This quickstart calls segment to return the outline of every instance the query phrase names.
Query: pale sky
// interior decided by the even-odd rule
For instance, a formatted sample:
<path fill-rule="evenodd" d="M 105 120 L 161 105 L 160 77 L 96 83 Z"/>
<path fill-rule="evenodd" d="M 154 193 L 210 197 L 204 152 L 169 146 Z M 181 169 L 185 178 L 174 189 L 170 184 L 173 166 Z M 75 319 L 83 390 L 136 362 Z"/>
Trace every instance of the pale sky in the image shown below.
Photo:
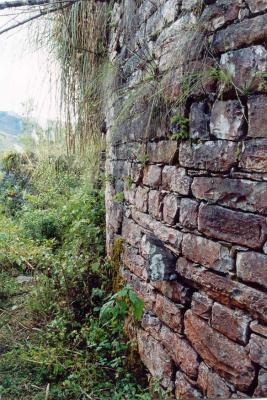
<path fill-rule="evenodd" d="M 58 90 L 54 79 L 56 75 L 56 66 L 55 62 L 47 60 L 50 58 L 46 49 L 37 50 L 34 46 L 29 44 L 29 27 L 25 26 L 0 35 L 0 111 L 12 111 L 21 114 L 22 110 L 21 104 L 30 98 L 33 98 L 37 106 L 35 115 L 42 124 L 48 119 L 56 119 L 59 114 L 59 108 L 55 98 Z M 0 31 L 8 22 L 13 17 L 5 15 L 11 12 L 7 10 L 0 13 Z M 51 76 L 54 81 L 51 85 Z M 19 18 L 24 19 L 24 14 Z"/>

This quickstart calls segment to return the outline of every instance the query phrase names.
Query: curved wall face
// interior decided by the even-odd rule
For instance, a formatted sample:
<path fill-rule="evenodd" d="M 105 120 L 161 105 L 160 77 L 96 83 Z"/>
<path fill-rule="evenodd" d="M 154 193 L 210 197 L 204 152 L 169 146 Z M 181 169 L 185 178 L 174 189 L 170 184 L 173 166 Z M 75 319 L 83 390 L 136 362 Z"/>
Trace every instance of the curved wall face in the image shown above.
<path fill-rule="evenodd" d="M 107 124 L 107 245 L 110 255 L 118 237 L 124 237 L 121 275 L 145 301 L 145 310 L 137 337 L 141 357 L 151 374 L 159 378 L 163 387 L 171 389 L 177 398 L 234 398 L 267 396 L 267 191 L 267 0 L 212 0 L 201 2 L 196 0 L 125 0 L 114 6 L 109 54 L 114 66 L 112 94 L 107 94 L 106 120 Z"/>

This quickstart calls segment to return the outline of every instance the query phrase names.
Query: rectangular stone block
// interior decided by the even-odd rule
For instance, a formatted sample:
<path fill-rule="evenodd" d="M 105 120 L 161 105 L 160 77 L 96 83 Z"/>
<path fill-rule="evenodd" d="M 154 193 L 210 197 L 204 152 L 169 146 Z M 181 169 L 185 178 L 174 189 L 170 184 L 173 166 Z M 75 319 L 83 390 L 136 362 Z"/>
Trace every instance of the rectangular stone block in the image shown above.
<path fill-rule="evenodd" d="M 237 24 L 233 24 L 229 26 L 223 30 L 218 31 L 215 35 L 213 42 L 213 49 L 217 52 L 224 52 L 230 50 L 234 50 L 254 43 L 258 43 L 265 40 L 267 36 L 267 15 L 262 15 L 252 18 L 246 19 L 241 22 Z"/>
<path fill-rule="evenodd" d="M 135 247 L 138 247 L 142 237 L 142 232 L 139 226 L 129 219 L 124 217 L 122 225 L 122 237 L 130 244 Z"/>
<path fill-rule="evenodd" d="M 267 138 L 267 95 L 255 95 L 249 97 L 248 102 L 248 136 L 254 138 Z"/>
<path fill-rule="evenodd" d="M 148 205 L 148 210 L 149 214 L 153 217 L 158 220 L 161 220 L 162 218 L 163 199 L 164 197 L 163 193 L 157 190 L 152 190 L 149 192 Z"/>
<path fill-rule="evenodd" d="M 202 361 L 199 368 L 199 373 L 197 383 L 199 385 L 205 396 L 205 398 L 216 399 L 220 398 L 225 399 L 230 399 L 231 395 L 230 389 L 225 380 L 221 378 L 218 374 L 214 372 Z"/>
<path fill-rule="evenodd" d="M 148 332 L 151 336 L 157 340 L 161 339 L 160 338 L 160 331 L 162 324 L 160 320 L 155 316 L 152 314 L 148 312 L 145 312 L 143 315 L 141 322 L 141 325 L 144 330 Z"/>
<path fill-rule="evenodd" d="M 163 281 L 161 282 L 151 282 L 151 285 L 154 287 L 165 296 L 167 297 L 174 302 L 179 303 L 183 305 L 187 305 L 190 303 L 191 297 L 191 289 L 188 287 L 176 281 Z"/>
<path fill-rule="evenodd" d="M 155 313 L 159 318 L 162 321 L 174 331 L 180 333 L 182 332 L 183 326 L 183 306 L 175 304 L 167 298 L 159 294 L 158 294 L 156 298 L 156 302 L 154 310 Z"/>
<path fill-rule="evenodd" d="M 186 175 L 186 170 L 183 168 L 178 168 L 175 166 L 170 166 L 166 165 L 168 166 L 164 166 L 162 173 L 162 188 L 165 190 L 173 191 L 178 193 L 182 195 L 188 195 L 190 190 L 190 186 L 192 181 L 192 178 Z"/>
<path fill-rule="evenodd" d="M 205 319 L 209 320 L 211 313 L 213 302 L 206 294 L 198 292 L 195 292 L 192 297 L 192 300 L 191 309 L 193 313 Z"/>
<path fill-rule="evenodd" d="M 190 138 L 193 139 L 207 140 L 210 138 L 209 135 L 209 123 L 210 117 L 208 107 L 204 102 L 199 102 L 201 103 L 193 103 L 190 108 L 189 126 L 189 130 Z"/>
<path fill-rule="evenodd" d="M 231 167 L 235 165 L 237 158 L 237 144 L 233 142 L 221 140 L 215 141 L 207 141 L 203 143 L 198 143 L 182 142 L 180 145 L 179 155 L 179 159 L 180 165 L 188 168 L 208 170 L 214 172 L 224 172 L 229 171 Z"/>
<path fill-rule="evenodd" d="M 180 211 L 180 215 L 179 220 L 180 224 L 189 229 L 192 229 L 197 228 L 198 224 L 198 212 L 199 204 L 198 202 L 188 198 L 183 198 L 182 200 L 181 198 Z"/>
<path fill-rule="evenodd" d="M 126 185 L 124 185 L 124 199 L 127 203 L 134 204 L 135 204 L 136 189 L 136 185 L 134 184 L 133 183 L 130 187 L 126 187 Z"/>
<path fill-rule="evenodd" d="M 192 192 L 196 198 L 220 204 L 230 208 L 239 209 L 247 211 L 258 212 L 263 214 L 267 214 L 267 182 L 258 182 L 241 179 L 233 179 L 217 177 L 197 177 L 193 179 Z"/>
<path fill-rule="evenodd" d="M 260 398 L 266 398 L 267 392 L 267 370 L 265 369 L 260 369 L 258 377 L 258 384 L 256 389 L 253 395 L 253 397 Z"/>
<path fill-rule="evenodd" d="M 185 282 L 194 287 L 205 291 L 209 297 L 223 304 L 228 305 L 230 304 L 239 308 L 247 310 L 254 318 L 258 318 L 267 323 L 267 295 L 260 291 L 233 280 L 228 277 L 224 277 L 195 265 L 184 258 L 179 257 L 177 265 L 177 272 L 182 277 Z"/>
<path fill-rule="evenodd" d="M 124 244 L 123 248 L 123 252 L 122 259 L 125 266 L 126 267 L 133 273 L 140 278 L 146 281 L 148 279 L 146 261 L 143 257 L 138 254 L 138 250 L 135 248 L 129 247 L 128 245 Z"/>
<path fill-rule="evenodd" d="M 252 321 L 250 325 L 250 328 L 252 332 L 259 334 L 266 337 L 267 339 L 267 326 L 265 326 L 261 324 L 258 323 L 258 321 Z"/>
<path fill-rule="evenodd" d="M 262 337 L 258 335 L 252 334 L 248 345 L 249 355 L 252 361 L 257 364 L 261 365 L 262 367 L 267 368 L 267 351 L 266 353 L 267 345 L 267 339 Z"/>
<path fill-rule="evenodd" d="M 136 190 L 135 197 L 135 205 L 138 210 L 143 212 L 147 212 L 148 208 L 148 192 L 149 192 L 148 188 L 145 188 L 138 186 Z"/>
<path fill-rule="evenodd" d="M 246 0 L 247 3 L 249 7 L 251 12 L 253 13 L 257 13 L 263 11 L 267 9 L 267 4 L 266 0 Z"/>
<path fill-rule="evenodd" d="M 160 332 L 160 338 L 162 343 L 167 350 L 177 366 L 187 375 L 192 378 L 197 378 L 198 369 L 199 365 L 198 356 L 195 350 L 194 350 L 186 339 L 182 338 L 176 333 L 170 330 L 167 326 L 163 325 Z"/>
<path fill-rule="evenodd" d="M 161 182 L 162 169 L 158 166 L 156 165 L 148 165 L 147 167 L 146 165 L 144 169 L 143 184 L 151 187 L 152 188 L 157 188 L 160 186 Z"/>
<path fill-rule="evenodd" d="M 202 205 L 199 210 L 199 219 L 198 221 L 199 231 L 210 237 L 217 239 L 242 245 L 257 249 L 258 248 L 262 247 L 266 239 L 267 229 L 266 218 L 261 216 L 229 210 L 218 206 L 208 205 Z"/>
<path fill-rule="evenodd" d="M 212 135 L 219 139 L 230 140 L 239 140 L 245 133 L 244 129 L 245 127 L 245 110 L 241 103 L 237 100 L 229 100 L 227 101 L 216 101 L 214 104 L 211 112 L 210 129 Z"/>
<path fill-rule="evenodd" d="M 241 157 L 239 165 L 241 169 L 251 172 L 266 173 L 267 171 L 267 139 L 255 139 L 248 141 L 244 142 L 244 146 L 241 153 Z"/>
<path fill-rule="evenodd" d="M 202 399 L 203 397 L 201 393 L 196 387 L 191 384 L 184 374 L 178 371 L 176 375 L 175 388 L 175 393 L 176 399 Z"/>
<path fill-rule="evenodd" d="M 210 327 L 207 322 L 196 316 L 190 311 L 190 310 L 185 313 L 185 331 L 186 335 L 196 350 L 207 364 L 233 384 L 240 390 L 245 390 L 249 388 L 255 376 L 255 370 L 253 365 L 250 360 L 244 347 L 233 342 L 221 334 Z"/>
<path fill-rule="evenodd" d="M 251 318 L 246 314 L 240 310 L 233 310 L 218 303 L 215 303 L 212 308 L 212 313 L 211 326 L 232 340 L 245 345 L 248 341 L 249 325 Z"/>
<path fill-rule="evenodd" d="M 194 262 L 215 270 L 222 272 L 230 272 L 233 268 L 233 260 L 230 254 L 230 250 L 225 246 L 221 245 L 219 242 L 215 242 L 197 235 L 189 234 L 185 234 L 182 243 L 182 254 L 188 259 Z"/>
<path fill-rule="evenodd" d="M 163 221 L 170 225 L 174 225 L 178 220 L 179 213 L 180 207 L 180 202 L 181 200 L 177 195 L 173 194 L 169 194 L 164 197 L 163 204 Z"/>
<path fill-rule="evenodd" d="M 170 386 L 172 381 L 173 368 L 173 364 L 171 359 L 161 344 L 146 332 L 140 329 L 137 335 L 138 348 L 141 359 L 153 377 L 157 378 L 161 381 L 162 386 L 166 388 Z"/>
<path fill-rule="evenodd" d="M 238 278 L 239 278 L 245 282 L 259 284 L 267 289 L 267 255 L 262 254 L 254 252 L 247 252 L 241 253 L 241 252 L 237 254 L 236 268 L 237 266 L 237 274 Z"/>
<path fill-rule="evenodd" d="M 153 142 L 149 142 L 147 145 L 147 151 L 148 161 L 151 163 L 170 163 L 174 161 L 176 153 L 177 153 L 177 143 L 176 141 L 166 140 L 168 141 Z"/>
<path fill-rule="evenodd" d="M 205 26 L 207 30 L 213 31 L 224 26 L 225 24 L 235 20 L 238 16 L 241 6 L 241 1 L 239 0 L 229 3 L 229 0 L 217 0 L 216 3 L 208 5 L 204 10 L 202 15 L 202 19 Z"/>

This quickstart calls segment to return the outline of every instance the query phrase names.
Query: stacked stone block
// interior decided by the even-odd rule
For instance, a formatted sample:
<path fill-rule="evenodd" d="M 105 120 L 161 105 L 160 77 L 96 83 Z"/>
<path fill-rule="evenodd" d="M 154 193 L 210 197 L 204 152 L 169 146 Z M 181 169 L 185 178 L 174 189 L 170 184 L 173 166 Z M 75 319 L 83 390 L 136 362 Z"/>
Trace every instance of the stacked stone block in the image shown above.
<path fill-rule="evenodd" d="M 110 38 L 110 59 L 118 64 L 123 77 L 120 88 L 108 98 L 106 111 L 108 154 L 106 169 L 108 177 L 106 195 L 107 217 L 107 246 L 110 256 L 117 237 L 124 238 L 121 275 L 144 301 L 145 309 L 141 324 L 137 331 L 137 339 L 141 358 L 152 376 L 159 378 L 163 388 L 169 388 L 177 399 L 267 397 L 267 137 L 267 0 L 211 0 L 207 1 L 191 0 L 126 0 L 114 6 L 113 27 Z M 178 47 L 186 26 L 194 24 L 197 19 L 201 21 L 201 31 L 210 47 L 208 55 L 201 52 L 205 67 L 218 72 L 204 79 L 200 87 L 189 93 L 181 112 L 188 118 L 188 137 L 174 141 L 168 122 L 158 119 L 154 113 L 147 124 L 147 94 L 134 105 L 135 112 L 125 116 L 125 120 L 117 122 L 116 117 L 133 89 L 143 84 L 144 71 L 153 64 L 157 70 L 167 97 L 173 101 L 179 97 L 181 88 L 179 65 L 175 65 Z M 115 200 L 119 192 L 124 193 L 124 201 Z M 201 62 L 193 54 L 191 62 Z"/>

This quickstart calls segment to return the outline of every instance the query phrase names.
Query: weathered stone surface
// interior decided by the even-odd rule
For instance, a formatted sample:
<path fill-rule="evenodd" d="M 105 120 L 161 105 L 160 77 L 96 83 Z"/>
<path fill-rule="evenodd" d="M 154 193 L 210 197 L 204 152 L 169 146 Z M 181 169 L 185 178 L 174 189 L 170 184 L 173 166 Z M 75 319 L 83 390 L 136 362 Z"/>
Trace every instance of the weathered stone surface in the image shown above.
<path fill-rule="evenodd" d="M 192 297 L 192 300 L 191 309 L 193 313 L 205 319 L 209 320 L 211 313 L 213 302 L 208 296 L 203 293 L 197 292 L 195 292 Z"/>
<path fill-rule="evenodd" d="M 143 175 L 143 168 L 142 164 L 134 162 L 131 165 L 130 176 L 134 183 L 140 184 L 139 183 L 141 182 Z"/>
<path fill-rule="evenodd" d="M 167 141 L 153 142 L 149 142 L 147 145 L 147 153 L 149 161 L 149 162 L 162 163 L 171 163 L 175 158 L 175 156 L 177 152 L 177 143 L 178 142 L 169 140 Z"/>
<path fill-rule="evenodd" d="M 263 321 L 267 322 L 267 295 L 260 291 L 249 287 L 238 282 L 232 280 L 228 277 L 224 277 L 194 265 L 184 258 L 179 258 L 177 265 L 177 273 L 191 285 L 197 288 L 201 288 L 203 290 L 213 299 L 223 304 L 228 305 L 230 304 L 239 308 L 248 310 L 251 315 Z"/>
<path fill-rule="evenodd" d="M 224 52 L 230 50 L 238 49 L 245 46 L 265 40 L 267 36 L 267 15 L 261 15 L 254 18 L 244 20 L 238 24 L 231 25 L 223 30 L 218 31 L 215 35 L 213 43 L 213 47 L 215 51 L 220 52 Z"/>
<path fill-rule="evenodd" d="M 151 190 L 149 193 L 148 204 L 148 211 L 155 219 L 160 220 L 162 219 L 163 198 L 165 196 L 159 191 L 155 190 Z"/>
<path fill-rule="evenodd" d="M 263 214 L 267 214 L 267 182 L 256 182 L 240 179 L 233 179 L 218 177 L 197 177 L 193 179 L 192 192 L 196 198 L 206 200 L 210 203 L 211 202 L 217 203 L 232 208 L 241 209 L 247 211 L 258 212 Z"/>
<path fill-rule="evenodd" d="M 245 351 L 244 347 L 234 343 L 221 334 L 212 329 L 208 324 L 198 317 L 196 316 L 189 310 L 185 315 L 185 333 L 195 349 L 201 356 L 208 365 L 218 371 L 220 375 L 224 376 L 232 383 L 241 390 L 247 389 L 253 381 L 255 375 L 255 371 L 253 366 Z"/>
<path fill-rule="evenodd" d="M 266 218 L 246 213 L 238 212 L 211 205 L 202 205 L 199 210 L 199 219 L 198 221 L 199 231 L 210 237 L 217 239 L 239 244 L 253 248 L 258 248 L 262 246 L 266 239 L 267 229 Z"/>
<path fill-rule="evenodd" d="M 239 164 L 242 169 L 249 171 L 253 171 L 263 173 L 267 173 L 267 139 L 256 139 L 254 140 L 246 141 L 242 150 L 240 162 Z"/>
<path fill-rule="evenodd" d="M 163 206 L 163 219 L 167 224 L 172 225 L 176 223 L 179 215 L 180 205 L 180 199 L 177 195 L 173 194 L 169 194 L 164 197 Z"/>
<path fill-rule="evenodd" d="M 168 351 L 170 355 L 173 359 L 175 363 L 179 366 L 182 371 L 192 378 L 197 377 L 199 363 L 197 354 L 193 348 L 192 348 L 187 340 L 182 338 L 177 334 L 173 332 L 166 326 L 162 326 L 160 333 L 160 338 L 164 346 Z"/>
<path fill-rule="evenodd" d="M 144 258 L 138 254 L 138 250 L 135 248 L 130 247 L 126 245 L 124 245 L 123 254 L 123 262 L 126 267 L 133 273 L 140 278 L 144 280 L 148 279 L 146 262 Z"/>
<path fill-rule="evenodd" d="M 126 185 L 124 185 L 124 200 L 129 203 L 131 204 L 135 204 L 136 186 L 137 185 L 133 184 L 129 187 L 126 187 Z"/>
<path fill-rule="evenodd" d="M 141 240 L 142 236 L 142 232 L 139 226 L 129 219 L 124 217 L 122 225 L 122 235 L 125 240 L 130 244 L 133 246 L 137 247 L 139 244 Z"/>
<path fill-rule="evenodd" d="M 153 338 L 146 332 L 140 329 L 137 336 L 138 340 L 138 346 L 141 359 L 152 375 L 153 376 L 160 379 L 161 383 L 165 388 L 171 385 L 171 381 L 173 370 L 173 365 L 170 356 L 166 352 L 160 343 Z"/>
<path fill-rule="evenodd" d="M 240 88 L 244 88 L 252 90 L 257 90 L 262 89 L 262 82 L 263 84 L 262 73 L 266 71 L 267 65 L 267 52 L 263 46 L 253 46 L 242 49 L 230 52 L 223 54 L 220 62 L 221 66 L 226 73 L 230 76 L 232 81 L 236 87 Z M 222 85 L 225 86 L 225 82 L 221 82 Z"/>
<path fill-rule="evenodd" d="M 136 190 L 135 197 L 135 205 L 138 210 L 143 212 L 147 212 L 148 208 L 148 194 L 149 190 L 146 188 L 145 188 L 138 186 Z"/>
<path fill-rule="evenodd" d="M 267 8 L 267 4 L 266 0 L 246 0 L 247 3 L 249 7 L 251 12 L 254 13 L 260 12 L 266 10 Z"/>
<path fill-rule="evenodd" d="M 181 333 L 183 328 L 183 306 L 174 303 L 165 297 L 159 294 L 158 294 L 156 298 L 156 302 L 154 310 L 155 313 L 160 319 L 162 321 L 173 330 L 177 332 Z"/>
<path fill-rule="evenodd" d="M 186 170 L 183 168 L 178 168 L 175 166 L 164 166 L 162 174 L 162 187 L 163 189 L 173 191 L 178 193 L 182 195 L 189 195 L 190 185 L 192 181 L 192 178 L 186 175 Z"/>
<path fill-rule="evenodd" d="M 190 383 L 184 374 L 178 371 L 176 375 L 175 388 L 175 393 L 176 399 L 183 399 L 188 400 L 201 399 L 202 395 L 200 391 Z"/>
<path fill-rule="evenodd" d="M 187 228 L 192 229 L 197 228 L 198 224 L 198 213 L 199 203 L 196 201 L 187 198 L 183 198 L 181 201 L 180 208 L 180 215 L 179 220 L 180 224 L 186 227 Z"/>
<path fill-rule="evenodd" d="M 267 370 L 265 369 L 260 369 L 258 377 L 258 385 L 254 393 L 253 397 L 260 397 L 265 398 L 267 395 Z"/>
<path fill-rule="evenodd" d="M 176 262 L 176 258 L 163 244 L 157 237 L 150 235 L 145 235 L 143 243 L 144 243 L 143 248 L 146 252 L 148 256 L 148 275 L 151 280 L 154 281 L 172 280 L 176 278 L 175 266 Z"/>
<path fill-rule="evenodd" d="M 212 269 L 223 272 L 228 272 L 233 269 L 233 261 L 230 254 L 230 250 L 226 247 L 217 242 L 212 241 L 203 237 L 191 234 L 185 234 L 182 243 L 182 254 L 191 261 L 195 262 Z"/>
<path fill-rule="evenodd" d="M 199 372 L 197 382 L 204 394 L 206 398 L 216 399 L 219 398 L 229 399 L 231 395 L 231 392 L 225 381 L 216 373 L 209 369 L 207 365 L 203 361 L 199 367 Z"/>
<path fill-rule="evenodd" d="M 248 341 L 248 337 L 249 325 L 251 318 L 240 310 L 232 310 L 218 303 L 215 303 L 212 308 L 212 313 L 211 326 L 231 339 L 242 344 L 246 344 Z"/>
<path fill-rule="evenodd" d="M 189 128 L 190 138 L 195 139 L 208 140 L 209 138 L 209 110 L 207 109 L 207 105 L 203 102 L 199 102 L 201 103 L 194 103 L 192 104 L 190 109 Z"/>
<path fill-rule="evenodd" d="M 143 182 L 144 184 L 153 188 L 157 188 L 160 186 L 161 182 L 162 169 L 159 166 L 155 165 L 150 165 L 145 167 L 144 172 Z"/>
<path fill-rule="evenodd" d="M 193 144 L 188 142 L 184 142 L 180 144 L 179 156 L 179 161 L 182 166 L 189 168 L 193 168 L 202 169 L 215 172 L 221 172 L 228 171 L 236 163 L 237 155 L 237 147 L 236 143 L 222 140 L 218 140 L 216 141 L 207 141 L 203 143 Z"/>
<path fill-rule="evenodd" d="M 248 100 L 248 136 L 254 138 L 267 138 L 267 95 L 257 95 L 255 96 L 250 96 Z"/>
<path fill-rule="evenodd" d="M 241 104 L 238 100 L 229 100 L 227 101 L 217 101 L 212 108 L 210 126 L 211 134 L 219 139 L 233 140 L 237 140 L 241 138 L 245 133 L 244 129 L 245 123 L 245 110 Z"/>
<path fill-rule="evenodd" d="M 237 256 L 236 267 L 237 265 L 237 276 L 245 282 L 252 283 L 256 283 L 267 288 L 267 255 L 262 254 L 254 252 L 246 252 L 244 253 L 238 253 Z"/>
<path fill-rule="evenodd" d="M 168 0 L 161 3 L 159 7 L 157 7 L 157 2 L 153 3 L 156 8 L 156 12 L 148 19 L 146 27 L 146 34 L 148 38 L 154 37 L 160 33 L 166 25 L 168 25 L 174 21 L 178 12 L 178 7 L 180 3 L 180 0 Z"/>
<path fill-rule="evenodd" d="M 175 281 L 163 281 L 161 282 L 151 282 L 151 285 L 154 287 L 164 295 L 173 301 L 179 303 L 183 305 L 188 305 L 190 301 L 191 289 Z"/>
<path fill-rule="evenodd" d="M 162 241 L 168 244 L 170 244 L 173 249 L 177 252 L 179 252 L 181 248 L 181 244 L 183 235 L 180 231 L 168 227 L 164 225 L 158 221 L 153 220 L 151 216 L 140 212 L 136 210 L 132 210 L 132 217 L 135 222 L 144 228 L 149 230 Z"/>
<path fill-rule="evenodd" d="M 252 321 L 250 325 L 250 329 L 254 332 L 266 337 L 267 337 L 267 326 L 262 325 L 257 322 L 259 321 Z"/>
<path fill-rule="evenodd" d="M 145 312 L 143 315 L 141 322 L 141 324 L 142 328 L 148 332 L 151 336 L 157 340 L 159 339 L 160 330 L 162 325 L 161 321 L 156 317 L 152 314 L 148 312 Z"/>
<path fill-rule="evenodd" d="M 261 365 L 263 367 L 267 368 L 267 351 L 266 353 L 267 345 L 267 339 L 257 335 L 253 334 L 252 334 L 248 345 L 249 353 L 251 360 L 257 364 Z"/>
<path fill-rule="evenodd" d="M 123 208 L 122 204 L 114 202 L 111 202 L 109 210 L 110 210 L 109 219 L 109 225 L 112 226 L 113 229 L 115 233 L 119 233 L 120 231 L 123 218 Z"/>
<path fill-rule="evenodd" d="M 204 9 L 202 16 L 206 29 L 211 30 L 215 30 L 234 20 L 238 17 L 239 11 L 241 7 L 241 1 L 239 0 L 229 3 L 229 0 L 218 0 L 215 4 L 211 4 Z"/>

